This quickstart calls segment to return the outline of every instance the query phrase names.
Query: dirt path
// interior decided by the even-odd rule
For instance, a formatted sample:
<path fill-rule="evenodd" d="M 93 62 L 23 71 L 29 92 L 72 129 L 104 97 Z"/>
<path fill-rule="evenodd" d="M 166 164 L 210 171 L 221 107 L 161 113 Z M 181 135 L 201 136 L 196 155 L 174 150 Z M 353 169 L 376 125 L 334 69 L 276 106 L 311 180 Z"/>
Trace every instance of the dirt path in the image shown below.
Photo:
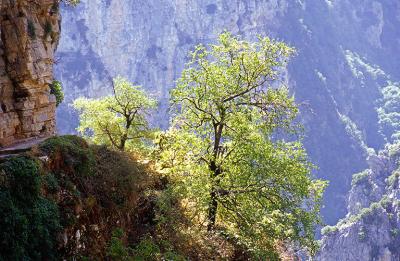
<path fill-rule="evenodd" d="M 0 148 L 0 158 L 3 158 L 11 156 L 28 151 L 35 145 L 36 145 L 47 139 L 49 137 L 44 137 L 46 138 L 34 138 L 22 141 L 18 143 L 14 144 L 10 146 Z"/>

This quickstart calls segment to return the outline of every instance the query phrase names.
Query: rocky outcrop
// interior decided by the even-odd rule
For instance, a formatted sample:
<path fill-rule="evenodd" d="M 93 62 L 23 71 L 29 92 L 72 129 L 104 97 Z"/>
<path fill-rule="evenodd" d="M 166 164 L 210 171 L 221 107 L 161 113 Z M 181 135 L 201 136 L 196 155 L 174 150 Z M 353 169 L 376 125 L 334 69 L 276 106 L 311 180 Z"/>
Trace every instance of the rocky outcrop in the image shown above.
<path fill-rule="evenodd" d="M 371 155 L 368 160 L 369 164 L 369 169 L 353 176 L 352 187 L 349 195 L 348 206 L 348 215 L 335 226 L 328 226 L 323 229 L 323 234 L 321 250 L 316 259 L 317 260 L 331 261 L 341 260 L 345 261 L 360 260 L 371 260 L 394 261 L 400 260 L 400 184 L 399 180 L 400 176 L 400 142 L 396 145 L 391 145 L 377 155 Z"/>
<path fill-rule="evenodd" d="M 59 40 L 60 30 L 60 18 L 57 1 L 51 0 L 0 0 L 0 32 L 1 36 L 0 47 L 0 147 L 14 143 L 24 139 L 41 136 L 49 136 L 55 134 L 55 113 L 56 101 L 54 95 L 50 94 L 50 85 L 53 80 L 53 74 L 54 54 Z"/>

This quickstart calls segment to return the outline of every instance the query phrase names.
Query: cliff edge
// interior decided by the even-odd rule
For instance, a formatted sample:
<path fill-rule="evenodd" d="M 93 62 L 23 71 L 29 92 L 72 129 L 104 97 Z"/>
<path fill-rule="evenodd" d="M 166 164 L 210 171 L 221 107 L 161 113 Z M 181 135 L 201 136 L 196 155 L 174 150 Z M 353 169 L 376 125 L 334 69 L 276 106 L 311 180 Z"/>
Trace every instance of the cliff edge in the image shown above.
<path fill-rule="evenodd" d="M 388 145 L 376 155 L 370 155 L 368 158 L 369 168 L 364 171 L 353 176 L 352 185 L 348 199 L 348 213 L 346 217 L 338 222 L 337 226 L 327 226 L 322 231 L 323 237 L 321 243 L 321 250 L 316 260 L 376 260 L 393 261 L 400 260 L 400 184 L 399 180 L 400 174 L 400 142 L 392 145 Z"/>
<path fill-rule="evenodd" d="M 60 16 L 58 10 L 58 3 L 52 0 L 0 0 L 0 7 L 0 126 L 0 147 L 9 145 L 28 138 L 52 136 L 55 132 L 55 117 L 56 99 L 50 92 L 49 84 L 53 81 L 53 75 L 54 53 L 58 44 L 60 32 Z"/>

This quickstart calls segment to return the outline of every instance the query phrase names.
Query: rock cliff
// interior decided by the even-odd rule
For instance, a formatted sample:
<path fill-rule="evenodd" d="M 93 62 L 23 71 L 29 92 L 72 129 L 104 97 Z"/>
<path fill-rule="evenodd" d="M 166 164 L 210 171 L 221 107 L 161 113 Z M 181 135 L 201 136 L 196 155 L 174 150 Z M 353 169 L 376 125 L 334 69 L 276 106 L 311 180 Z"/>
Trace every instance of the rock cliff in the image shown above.
<path fill-rule="evenodd" d="M 160 98 L 161 103 L 158 115 L 153 120 L 164 129 L 168 124 L 168 90 L 173 86 L 185 63 L 187 52 L 199 43 L 208 43 L 214 41 L 217 34 L 226 29 L 252 40 L 257 34 L 268 35 L 285 41 L 297 48 L 298 53 L 288 68 L 286 81 L 295 94 L 298 102 L 302 104 L 302 120 L 306 128 L 305 143 L 312 160 L 319 168 L 315 175 L 330 181 L 325 200 L 324 216 L 327 223 L 333 224 L 346 213 L 346 194 L 350 188 L 352 173 L 358 172 L 367 167 L 366 158 L 368 151 L 382 149 L 390 137 L 390 127 L 382 128 L 386 117 L 382 114 L 393 112 L 393 108 L 386 110 L 384 106 L 384 87 L 395 86 L 400 77 L 400 60 L 392 54 L 399 53 L 400 3 L 395 0 L 290 0 L 187 0 L 183 1 L 165 0 L 112 0 L 94 1 L 84 0 L 75 8 L 63 8 L 63 33 L 57 55 L 63 62 L 56 65 L 55 72 L 66 88 L 66 103 L 62 105 L 58 115 L 59 131 L 63 133 L 73 132 L 77 122 L 76 116 L 67 104 L 80 95 L 96 97 L 111 93 L 110 80 L 118 74 L 142 85 Z"/>
<path fill-rule="evenodd" d="M 0 147 L 8 145 L 28 138 L 40 136 L 49 136 L 55 133 L 55 113 L 56 101 L 54 95 L 51 95 L 49 85 L 53 80 L 54 53 L 59 40 L 60 30 L 60 16 L 58 10 L 58 4 L 52 0 L 0 0 L 0 33 L 1 37 L 0 44 Z"/>
<path fill-rule="evenodd" d="M 323 229 L 322 248 L 316 260 L 373 260 L 396 261 L 400 259 L 400 184 L 399 180 L 400 174 L 400 144 L 387 146 L 385 150 L 380 151 L 378 155 L 371 155 L 368 160 L 370 168 L 353 176 L 352 186 L 348 200 L 348 215 L 335 226 L 328 226 Z"/>

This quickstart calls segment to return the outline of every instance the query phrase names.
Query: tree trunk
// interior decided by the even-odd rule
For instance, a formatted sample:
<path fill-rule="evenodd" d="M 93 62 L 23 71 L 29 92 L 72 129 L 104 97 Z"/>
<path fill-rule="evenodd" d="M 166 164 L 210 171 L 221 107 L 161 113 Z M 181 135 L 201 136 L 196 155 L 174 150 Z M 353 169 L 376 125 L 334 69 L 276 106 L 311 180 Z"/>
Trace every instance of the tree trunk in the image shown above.
<path fill-rule="evenodd" d="M 125 131 L 120 140 L 120 144 L 119 149 L 122 151 L 126 150 L 125 149 L 125 145 L 128 138 L 128 133 L 132 123 L 133 118 L 132 120 L 130 117 L 130 115 L 125 115 L 125 120 L 126 122 L 125 127 Z"/>
<path fill-rule="evenodd" d="M 207 230 L 212 231 L 215 227 L 217 211 L 218 207 L 218 203 L 217 199 L 218 195 L 216 191 L 218 188 L 219 182 L 216 178 L 221 174 L 221 168 L 217 164 L 217 160 L 219 156 L 220 150 L 219 152 L 222 135 L 223 127 L 224 126 L 221 122 L 223 122 L 223 117 L 224 113 L 222 113 L 221 119 L 220 123 L 214 125 L 214 141 L 213 156 L 214 160 L 210 162 L 209 168 L 211 171 L 211 179 L 212 185 L 210 193 L 210 199 L 208 211 L 208 223 Z"/>
<path fill-rule="evenodd" d="M 221 173 L 221 171 L 219 167 L 217 167 L 215 161 L 212 161 L 209 167 L 212 172 L 211 175 L 212 185 L 210 193 L 210 199 L 208 211 L 208 224 L 207 229 L 208 231 L 212 231 L 214 229 L 216 220 L 216 216 L 218 207 L 218 203 L 217 198 L 218 196 L 216 191 L 218 187 L 218 181 L 215 181 L 217 176 Z"/>
<path fill-rule="evenodd" d="M 123 151 L 125 150 L 125 146 L 127 138 L 127 135 L 125 134 L 121 137 L 120 141 L 119 150 Z"/>
<path fill-rule="evenodd" d="M 207 229 L 208 231 L 212 231 L 214 229 L 216 220 L 216 215 L 218 206 L 217 197 L 215 189 L 215 188 L 213 185 L 210 195 L 211 199 L 210 200 L 208 212 L 208 224 Z"/>

